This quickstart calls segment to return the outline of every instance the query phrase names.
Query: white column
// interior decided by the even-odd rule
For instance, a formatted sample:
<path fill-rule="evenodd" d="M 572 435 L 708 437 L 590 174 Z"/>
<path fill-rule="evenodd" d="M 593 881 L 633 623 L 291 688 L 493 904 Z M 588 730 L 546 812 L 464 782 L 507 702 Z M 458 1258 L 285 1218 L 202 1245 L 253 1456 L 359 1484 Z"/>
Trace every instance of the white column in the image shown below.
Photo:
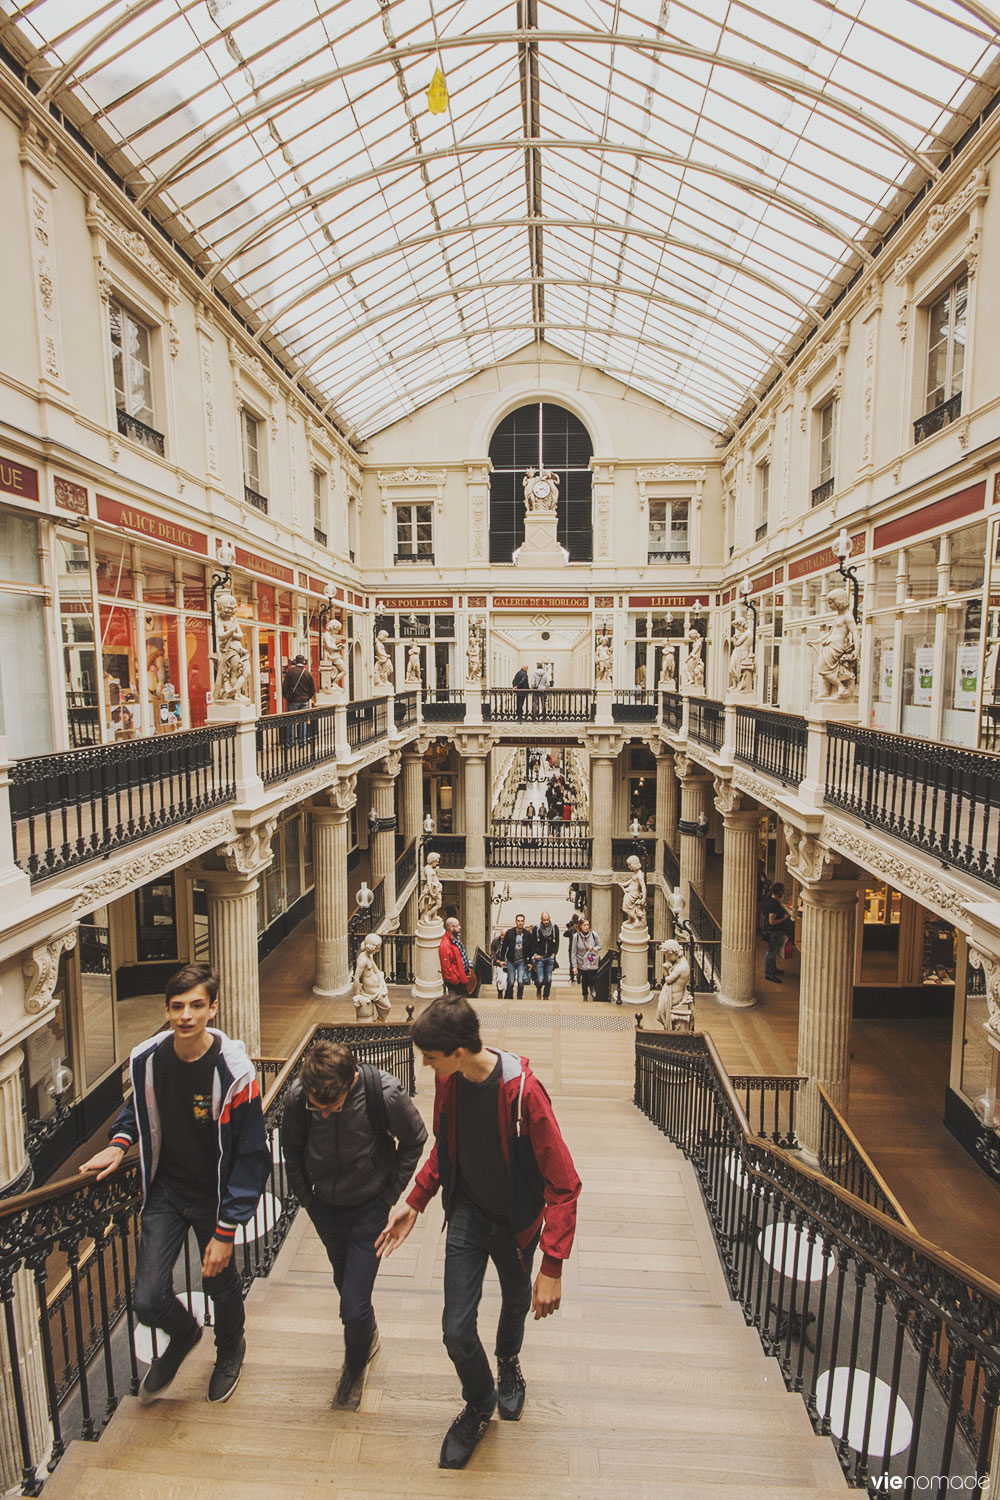
<path fill-rule="evenodd" d="M 228 1035 L 242 1040 L 251 1056 L 260 1056 L 260 1009 L 257 941 L 258 937 L 258 876 L 227 871 L 203 870 L 200 875 L 208 894 L 209 945 L 211 961 L 219 976 L 219 1025 Z"/>
<path fill-rule="evenodd" d="M 354 795 L 355 777 L 340 780 L 330 793 L 330 803 L 314 805 L 312 810 L 315 895 L 315 974 L 313 993 L 325 997 L 342 997 L 352 992 L 347 934 L 349 913 L 347 869 L 349 812 L 356 800 Z"/>
<path fill-rule="evenodd" d="M 404 751 L 402 757 L 402 829 L 407 841 L 420 839 L 422 832 L 423 808 L 423 759 L 422 754 Z"/>
<path fill-rule="evenodd" d="M 802 885 L 803 908 L 799 1008 L 798 1071 L 808 1079 L 800 1091 L 797 1115 L 797 1134 L 804 1150 L 816 1155 L 820 1139 L 820 1105 L 816 1085 L 821 1082 L 837 1109 L 844 1113 L 848 1102 L 853 991 L 853 964 L 858 892 L 856 880 L 824 881 Z"/>
<path fill-rule="evenodd" d="M 735 1007 L 749 1007 L 757 1003 L 754 991 L 754 965 L 756 934 L 756 875 L 759 814 L 756 810 L 738 810 L 739 797 L 729 793 L 729 799 L 719 798 L 716 804 L 723 815 L 725 850 L 723 865 L 723 892 L 720 1002 Z M 729 810 L 723 805 L 725 799 L 735 802 L 736 806 Z"/>
<path fill-rule="evenodd" d="M 372 884 L 384 879 L 384 907 L 387 917 L 394 911 L 396 899 L 395 872 L 395 826 L 377 829 L 372 840 L 371 853 Z M 370 806 L 382 822 L 391 822 L 395 816 L 395 788 L 400 766 L 400 755 L 396 753 L 385 758 L 381 765 L 384 769 L 372 775 L 370 782 Z"/>
<path fill-rule="evenodd" d="M 613 882 L 612 861 L 614 758 L 607 754 L 594 754 L 591 758 L 591 804 L 592 872 L 590 891 L 590 923 L 606 950 L 612 943 L 612 886 Z"/>
<path fill-rule="evenodd" d="M 465 920 L 464 941 L 471 963 L 476 945 L 488 949 L 485 853 L 486 821 L 487 817 L 486 754 L 480 746 L 471 751 L 462 750 L 466 844 Z"/>
<path fill-rule="evenodd" d="M 681 834 L 679 863 L 681 890 L 686 904 L 690 905 L 690 890 L 693 885 L 700 893 L 704 884 L 706 855 L 705 827 L 698 821 L 701 814 L 708 815 L 710 780 L 707 773 L 697 769 L 686 757 L 676 756 L 676 762 L 681 783 L 681 815 L 678 825 Z"/>

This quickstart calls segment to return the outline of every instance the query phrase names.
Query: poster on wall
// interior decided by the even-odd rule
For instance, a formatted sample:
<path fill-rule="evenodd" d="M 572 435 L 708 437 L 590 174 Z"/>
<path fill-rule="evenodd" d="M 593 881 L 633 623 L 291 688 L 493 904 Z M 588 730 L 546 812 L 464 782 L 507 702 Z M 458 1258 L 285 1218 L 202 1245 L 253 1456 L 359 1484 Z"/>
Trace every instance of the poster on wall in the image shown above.
<path fill-rule="evenodd" d="M 954 708 L 958 710 L 974 711 L 976 706 L 979 664 L 979 643 L 966 643 L 958 646 L 956 653 L 955 686 L 954 691 Z"/>
<path fill-rule="evenodd" d="M 882 655 L 879 694 L 879 701 L 885 703 L 891 703 L 892 699 L 894 668 L 894 649 L 890 648 L 884 651 Z"/>
<path fill-rule="evenodd" d="M 934 659 L 934 646 L 922 646 L 915 651 L 914 660 L 915 667 L 912 700 L 913 706 L 931 706 L 933 693 Z"/>

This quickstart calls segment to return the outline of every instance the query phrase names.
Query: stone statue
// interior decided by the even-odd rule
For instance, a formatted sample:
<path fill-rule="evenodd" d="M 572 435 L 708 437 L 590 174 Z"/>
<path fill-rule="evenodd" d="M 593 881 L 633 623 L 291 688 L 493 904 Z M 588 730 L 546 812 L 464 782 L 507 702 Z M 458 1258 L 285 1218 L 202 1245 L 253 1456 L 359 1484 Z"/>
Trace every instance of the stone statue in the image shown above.
<path fill-rule="evenodd" d="M 427 855 L 424 871 L 424 882 L 418 905 L 418 917 L 421 922 L 435 924 L 439 922 L 443 895 L 443 888 L 438 872 L 441 855 L 433 851 Z"/>
<path fill-rule="evenodd" d="M 704 663 L 702 657 L 704 637 L 694 626 L 687 631 L 688 652 L 681 670 L 681 686 L 688 689 L 704 687 Z"/>
<path fill-rule="evenodd" d="M 558 508 L 558 477 L 552 472 L 544 469 L 539 473 L 534 467 L 528 467 L 522 483 L 527 513 L 556 513 Z"/>
<path fill-rule="evenodd" d="M 663 1030 L 675 1030 L 676 1024 L 693 1020 L 693 997 L 689 988 L 690 966 L 681 946 L 676 940 L 670 939 L 660 944 L 660 951 L 668 965 L 663 980 L 657 1004 L 656 1019 Z"/>
<path fill-rule="evenodd" d="M 469 629 L 467 649 L 467 681 L 472 682 L 481 682 L 483 673 L 482 650 L 482 639 L 479 624 L 474 620 L 469 622 Z"/>
<path fill-rule="evenodd" d="M 408 647 L 405 683 L 412 686 L 420 687 L 422 682 L 420 648 L 414 643 Z"/>
<path fill-rule="evenodd" d="M 754 689 L 756 670 L 756 661 L 753 646 L 752 622 L 747 617 L 733 620 L 731 636 L 731 652 L 729 672 L 729 690 L 744 693 L 752 693 Z"/>
<path fill-rule="evenodd" d="M 251 667 L 249 654 L 244 643 L 241 627 L 236 615 L 238 605 L 235 594 L 223 589 L 216 597 L 216 628 L 217 648 L 214 654 L 217 661 L 217 670 L 213 688 L 214 702 L 250 702 L 249 689 L 251 678 Z"/>
<path fill-rule="evenodd" d="M 385 1022 L 391 1008 L 385 977 L 376 960 L 382 944 L 382 937 L 377 934 L 368 934 L 363 940 L 356 963 L 354 974 L 354 1003 L 357 1019 L 371 1019 L 376 1022 Z"/>
<path fill-rule="evenodd" d="M 658 689 L 662 691 L 676 691 L 675 660 L 675 653 L 673 647 L 664 647 L 661 658 L 660 674 Z"/>
<path fill-rule="evenodd" d="M 331 662 L 338 648 L 338 639 L 341 629 L 341 622 L 338 616 L 330 615 L 327 619 L 321 638 L 321 665 Z"/>
<path fill-rule="evenodd" d="M 647 684 L 647 668 L 645 662 L 639 661 L 636 666 L 635 675 L 636 688 L 641 691 L 645 691 Z"/>
<path fill-rule="evenodd" d="M 630 874 L 623 887 L 623 912 L 625 916 L 625 925 L 632 928 L 645 930 L 647 925 L 646 902 L 646 883 L 641 861 L 638 855 L 630 855 L 626 861 Z"/>
<path fill-rule="evenodd" d="M 385 646 L 385 642 L 390 638 L 387 630 L 383 629 L 377 632 L 375 643 L 374 682 L 375 687 L 387 687 L 391 689 L 393 685 L 393 668 L 391 660 Z"/>
<path fill-rule="evenodd" d="M 827 601 L 835 613 L 835 620 L 823 629 L 817 638 L 808 641 L 808 645 L 817 652 L 817 670 L 822 690 L 816 701 L 852 701 L 856 697 L 859 642 L 858 626 L 853 616 L 847 591 L 841 587 L 830 591 Z"/>
<path fill-rule="evenodd" d="M 610 636 L 603 630 L 597 637 L 595 648 L 595 680 L 599 683 L 610 683 L 612 679 L 613 659 Z"/>

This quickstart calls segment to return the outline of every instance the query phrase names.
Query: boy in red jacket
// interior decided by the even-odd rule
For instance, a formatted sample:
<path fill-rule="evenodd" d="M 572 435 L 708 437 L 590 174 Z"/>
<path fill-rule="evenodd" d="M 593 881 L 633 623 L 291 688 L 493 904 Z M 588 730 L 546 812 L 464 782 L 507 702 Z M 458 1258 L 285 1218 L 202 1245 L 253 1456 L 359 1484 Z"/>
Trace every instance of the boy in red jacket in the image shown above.
<path fill-rule="evenodd" d="M 518 1360 L 529 1306 L 537 1320 L 559 1310 L 562 1264 L 571 1251 L 581 1184 L 544 1089 L 521 1057 L 482 1046 L 477 1013 L 464 997 L 433 1001 L 414 1022 L 411 1037 L 435 1075 L 434 1146 L 404 1205 L 397 1206 L 375 1245 L 380 1255 L 391 1253 L 408 1235 L 422 1210 L 441 1187 L 447 1223 L 443 1339 L 460 1379 L 465 1406 L 446 1433 L 439 1461 L 441 1468 L 463 1469 L 498 1407 L 501 1420 L 519 1420 L 525 1402 L 525 1384 Z M 487 1261 L 495 1264 L 501 1287 L 502 1303 L 496 1338 L 497 1381 L 478 1335 L 477 1316 Z M 532 1257 L 541 1240 L 542 1268 L 531 1286 Z"/>

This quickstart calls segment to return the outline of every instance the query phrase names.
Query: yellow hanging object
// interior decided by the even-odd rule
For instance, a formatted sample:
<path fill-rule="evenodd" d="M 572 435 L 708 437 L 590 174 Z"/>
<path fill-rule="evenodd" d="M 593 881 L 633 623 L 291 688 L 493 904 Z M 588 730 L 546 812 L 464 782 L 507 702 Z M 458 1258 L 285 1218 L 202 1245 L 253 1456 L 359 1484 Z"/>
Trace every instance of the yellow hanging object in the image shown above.
<path fill-rule="evenodd" d="M 444 75 L 442 70 L 439 66 L 434 72 L 431 83 L 427 90 L 428 107 L 431 113 L 436 114 L 444 113 L 448 107 L 449 97 Z"/>

